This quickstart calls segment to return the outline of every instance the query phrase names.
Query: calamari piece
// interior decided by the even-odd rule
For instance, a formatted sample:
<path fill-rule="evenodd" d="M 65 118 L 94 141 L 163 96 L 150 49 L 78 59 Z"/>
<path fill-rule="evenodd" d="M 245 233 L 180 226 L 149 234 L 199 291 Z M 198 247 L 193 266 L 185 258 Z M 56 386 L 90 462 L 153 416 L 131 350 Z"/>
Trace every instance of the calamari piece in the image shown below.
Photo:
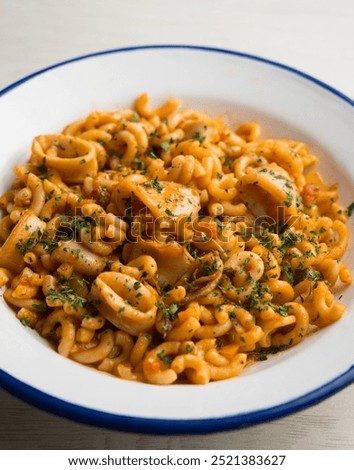
<path fill-rule="evenodd" d="M 157 276 L 162 285 L 166 284 L 174 285 L 176 281 L 188 272 L 191 267 L 194 263 L 194 259 L 185 248 L 176 242 L 163 243 L 156 241 L 147 241 L 140 238 L 138 243 L 127 245 L 125 245 L 123 253 L 126 263 L 131 261 L 144 254 L 151 256 L 156 262 L 158 267 Z"/>
<path fill-rule="evenodd" d="M 299 195 L 296 187 L 293 181 L 285 170 L 275 164 L 270 164 L 255 169 L 250 167 L 246 174 L 239 179 L 238 184 L 239 194 L 241 198 L 255 216 L 261 216 L 268 215 L 277 221 L 280 214 L 287 216 L 292 216 L 297 214 L 297 204 Z"/>
<path fill-rule="evenodd" d="M 65 183 L 82 183 L 87 176 L 95 177 L 98 171 L 97 152 L 95 143 L 91 142 L 75 137 L 58 134 L 52 135 L 42 135 L 35 138 L 32 145 L 32 155 L 29 161 L 39 166 L 44 165 L 50 168 L 57 170 Z"/>
<path fill-rule="evenodd" d="M 114 199 L 122 213 L 125 211 L 124 200 L 129 197 L 137 199 L 140 203 L 140 208 L 147 207 L 154 218 L 165 217 L 170 217 L 175 218 L 184 216 L 196 218 L 200 209 L 200 197 L 197 190 L 178 183 L 167 181 L 149 180 L 141 176 L 137 179 L 135 174 L 132 177 L 128 176 L 123 180 L 115 191 Z"/>
<path fill-rule="evenodd" d="M 150 285 L 141 283 L 134 278 L 123 273 L 111 272 L 103 272 L 95 280 L 92 287 L 91 294 L 92 298 L 99 302 L 98 308 L 102 316 L 122 330 L 132 335 L 137 336 L 142 332 L 147 332 L 154 326 L 157 310 L 156 304 L 157 298 L 157 293 Z"/>
<path fill-rule="evenodd" d="M 55 249 L 51 255 L 51 259 L 56 263 L 68 263 L 74 266 L 74 269 L 78 272 L 85 275 L 92 276 L 99 274 L 106 267 L 105 259 L 89 250 L 82 244 L 72 241 L 59 242 L 59 246 Z"/>
<path fill-rule="evenodd" d="M 9 236 L 0 249 L 0 267 L 9 269 L 11 271 L 17 273 L 21 272 L 25 265 L 23 257 L 24 254 L 32 249 L 38 241 L 42 231 L 46 228 L 46 224 L 38 218 L 32 210 L 26 210 L 14 228 Z"/>

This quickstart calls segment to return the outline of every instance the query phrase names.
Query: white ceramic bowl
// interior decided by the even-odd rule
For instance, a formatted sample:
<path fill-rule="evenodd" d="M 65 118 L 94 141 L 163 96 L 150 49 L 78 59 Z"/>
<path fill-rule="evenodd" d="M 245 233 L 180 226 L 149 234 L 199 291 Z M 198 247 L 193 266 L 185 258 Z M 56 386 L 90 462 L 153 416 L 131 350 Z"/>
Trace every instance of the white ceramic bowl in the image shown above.
<path fill-rule="evenodd" d="M 265 136 L 289 137 L 307 142 L 313 152 L 320 156 L 320 171 L 329 182 L 340 182 L 340 195 L 344 204 L 352 203 L 354 172 L 354 110 L 352 101 L 323 83 L 296 70 L 261 58 L 230 51 L 188 46 L 148 46 L 109 51 L 73 59 L 38 72 L 15 83 L 0 93 L 1 150 L 0 169 L 0 194 L 6 189 L 13 178 L 12 166 L 28 158 L 32 138 L 38 134 L 58 132 L 66 124 L 87 114 L 92 110 L 131 106 L 136 96 L 147 90 L 155 104 L 173 95 L 181 98 L 184 104 L 212 114 L 224 114 L 234 123 L 252 119 L 262 123 Z M 124 381 L 80 365 L 58 355 L 35 332 L 23 327 L 5 303 L 0 299 L 0 377 L 2 385 L 16 395 L 44 409 L 77 420 L 119 429 L 140 432 L 183 433 L 204 432 L 228 429 L 279 417 L 312 404 L 330 395 L 354 380 L 354 300 L 353 289 L 346 289 L 342 299 L 349 307 L 342 320 L 306 339 L 296 347 L 246 369 L 240 377 L 203 386 L 173 385 L 166 387 Z M 344 260 L 353 267 L 353 242 Z"/>

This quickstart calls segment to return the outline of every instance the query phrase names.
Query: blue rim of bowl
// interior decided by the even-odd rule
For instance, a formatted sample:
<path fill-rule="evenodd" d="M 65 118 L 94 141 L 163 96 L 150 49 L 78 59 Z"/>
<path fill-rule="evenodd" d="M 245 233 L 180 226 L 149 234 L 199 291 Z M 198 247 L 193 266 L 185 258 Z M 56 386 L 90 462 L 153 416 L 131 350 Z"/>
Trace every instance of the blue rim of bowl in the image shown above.
<path fill-rule="evenodd" d="M 183 420 L 146 418 L 120 415 L 95 410 L 73 404 L 47 394 L 13 377 L 4 371 L 0 369 L 0 383 L 5 390 L 31 404 L 45 411 L 64 417 L 84 423 L 128 432 L 165 434 L 204 433 L 229 430 L 248 426 L 259 423 L 276 419 L 308 407 L 321 401 L 354 382 L 354 364 L 345 372 L 333 380 L 307 394 L 277 406 L 236 415 L 217 418 Z M 57 63 L 30 74 L 6 87 L 0 91 L 0 97 L 33 78 L 53 69 L 78 61 L 104 55 L 155 49 L 179 49 L 194 50 L 231 55 L 260 62 L 287 71 L 319 86 L 353 107 L 354 103 L 352 99 L 325 83 L 303 72 L 289 66 L 258 56 L 226 49 L 193 45 L 162 45 L 145 45 L 120 48 L 97 52 L 80 56 Z"/>

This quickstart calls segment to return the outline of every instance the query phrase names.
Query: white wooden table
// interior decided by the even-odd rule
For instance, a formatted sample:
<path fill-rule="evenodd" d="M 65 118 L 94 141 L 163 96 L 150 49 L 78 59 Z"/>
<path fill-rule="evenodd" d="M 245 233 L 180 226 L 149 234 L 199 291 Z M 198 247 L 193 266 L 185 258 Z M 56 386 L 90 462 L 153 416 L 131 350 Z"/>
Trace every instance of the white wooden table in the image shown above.
<path fill-rule="evenodd" d="M 95 51 L 133 45 L 165 43 L 208 45 L 237 50 L 266 57 L 298 68 L 326 82 L 349 96 L 354 97 L 354 2 L 349 0 L 95 0 L 0 0 L 0 88 L 38 69 L 65 59 Z M 0 392 L 0 449 L 245 449 L 354 449 L 354 384 L 329 399 L 311 408 L 285 418 L 246 429 L 202 436 L 153 436 L 110 431 L 71 422 L 38 410 L 12 397 L 4 391 Z"/>

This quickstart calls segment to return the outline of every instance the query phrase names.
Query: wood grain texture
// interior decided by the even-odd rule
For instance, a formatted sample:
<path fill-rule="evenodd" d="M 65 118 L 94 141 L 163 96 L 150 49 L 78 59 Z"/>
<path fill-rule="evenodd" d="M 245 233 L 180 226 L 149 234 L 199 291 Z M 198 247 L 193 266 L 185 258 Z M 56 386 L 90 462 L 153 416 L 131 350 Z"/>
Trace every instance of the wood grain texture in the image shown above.
<path fill-rule="evenodd" d="M 233 49 L 263 56 L 301 69 L 354 97 L 354 35 L 353 31 L 354 5 L 353 0 L 266 0 L 254 0 L 247 2 L 243 0 L 131 0 L 25 0 L 0 0 L 0 88 L 38 69 L 68 58 L 100 50 L 141 44 L 164 43 L 200 44 Z M 201 436 L 156 436 L 116 432 L 79 424 L 39 411 L 4 392 L 0 392 L 0 449 L 255 449 L 354 449 L 354 386 L 350 386 L 336 395 L 313 407 L 282 419 L 245 429 Z"/>
<path fill-rule="evenodd" d="M 353 398 L 354 386 L 350 386 L 336 395 L 313 407 L 281 419 L 238 430 L 201 435 L 164 436 L 118 432 L 80 424 L 46 413 L 30 406 L 2 391 L 0 393 L 0 449 L 115 449 L 119 450 L 136 449 L 140 450 L 155 449 L 267 449 L 354 449 L 354 434 L 353 430 L 354 414 Z"/>

